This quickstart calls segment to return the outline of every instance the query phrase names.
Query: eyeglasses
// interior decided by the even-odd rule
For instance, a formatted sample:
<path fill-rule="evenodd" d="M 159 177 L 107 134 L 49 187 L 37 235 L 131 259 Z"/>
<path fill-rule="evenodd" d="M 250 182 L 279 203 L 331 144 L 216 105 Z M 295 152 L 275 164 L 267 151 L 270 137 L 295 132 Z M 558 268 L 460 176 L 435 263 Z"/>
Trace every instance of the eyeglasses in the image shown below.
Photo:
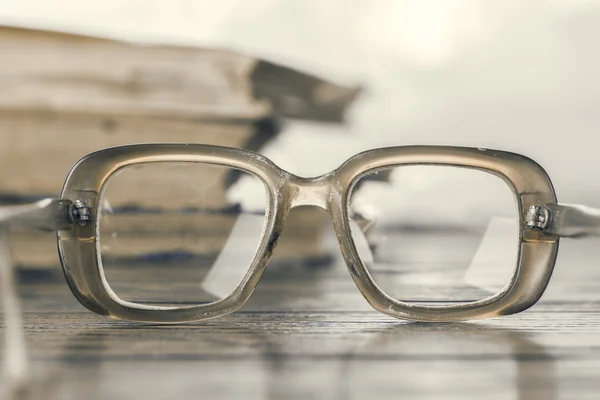
<path fill-rule="evenodd" d="M 59 253 L 67 283 L 80 303 L 95 313 L 119 319 L 164 324 L 198 321 L 231 313 L 240 308 L 255 289 L 276 247 L 290 209 L 301 206 L 315 206 L 329 212 L 341 251 L 351 276 L 363 296 L 377 310 L 396 318 L 418 321 L 456 321 L 507 315 L 526 310 L 542 296 L 552 274 L 560 236 L 582 236 L 600 231 L 598 212 L 584 207 L 559 205 L 549 177 L 537 163 L 521 155 L 487 149 L 417 146 L 374 149 L 352 157 L 336 170 L 315 178 L 302 178 L 284 171 L 263 156 L 246 150 L 194 144 L 142 144 L 105 149 L 85 156 L 70 170 L 59 199 L 47 199 L 31 205 L 2 208 L 1 219 L 39 228 L 57 230 Z M 437 264 L 458 265 L 457 248 L 471 259 L 466 272 L 443 274 Z M 140 268 L 136 275 L 123 275 L 123 265 L 151 265 L 150 270 Z M 458 301 L 441 294 L 444 284 L 452 286 L 452 293 L 465 293 Z M 136 285 L 146 282 L 151 300 L 142 301 Z M 492 285 L 484 279 L 499 275 L 502 283 Z M 177 295 L 195 293 L 197 298 L 184 300 Z M 156 260 L 168 261 L 168 269 L 155 265 Z M 166 294 L 175 295 L 174 299 L 163 299 Z M 171 285 L 177 279 L 183 287 Z M 200 270 L 201 282 L 194 280 Z M 299 241 L 311 241 L 310 235 Z"/>

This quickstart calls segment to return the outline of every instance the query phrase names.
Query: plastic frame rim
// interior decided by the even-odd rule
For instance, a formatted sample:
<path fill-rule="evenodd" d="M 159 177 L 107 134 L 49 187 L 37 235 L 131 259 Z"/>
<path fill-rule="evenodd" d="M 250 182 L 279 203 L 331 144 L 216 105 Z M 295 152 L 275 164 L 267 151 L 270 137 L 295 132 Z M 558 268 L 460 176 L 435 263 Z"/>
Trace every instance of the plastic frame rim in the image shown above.
<path fill-rule="evenodd" d="M 267 266 L 283 228 L 285 219 L 291 208 L 303 205 L 318 206 L 329 211 L 345 262 L 358 289 L 374 308 L 396 318 L 419 321 L 456 321 L 505 315 L 521 311 L 533 305 L 543 293 L 552 273 L 558 246 L 558 238 L 536 231 L 524 230 L 524 213 L 530 206 L 557 202 L 549 177 L 537 163 L 521 155 L 491 150 L 440 146 L 405 146 L 371 150 L 355 155 L 334 171 L 314 178 L 302 178 L 284 171 L 265 157 L 247 150 L 198 144 L 167 144 L 130 145 L 106 149 L 85 156 L 70 171 L 62 191 L 63 199 L 82 200 L 91 208 L 92 223 L 58 233 L 59 254 L 67 282 L 75 296 L 84 306 L 97 313 L 120 319 L 156 323 L 179 323 L 203 320 L 228 314 L 240 308 L 252 293 Z M 114 173 L 126 166 L 151 162 L 198 162 L 222 165 L 242 170 L 259 178 L 267 188 L 269 205 L 262 239 L 245 278 L 229 296 L 213 303 L 178 307 L 149 306 L 121 300 L 110 288 L 104 277 L 98 247 L 97 205 L 105 184 Z M 514 277 L 502 292 L 481 301 L 454 305 L 432 306 L 406 303 L 390 298 L 377 287 L 360 258 L 352 239 L 348 214 L 348 202 L 354 184 L 363 176 L 371 171 L 385 167 L 416 164 L 456 166 L 480 169 L 497 175 L 507 182 L 516 196 L 520 218 L 519 259 Z"/>

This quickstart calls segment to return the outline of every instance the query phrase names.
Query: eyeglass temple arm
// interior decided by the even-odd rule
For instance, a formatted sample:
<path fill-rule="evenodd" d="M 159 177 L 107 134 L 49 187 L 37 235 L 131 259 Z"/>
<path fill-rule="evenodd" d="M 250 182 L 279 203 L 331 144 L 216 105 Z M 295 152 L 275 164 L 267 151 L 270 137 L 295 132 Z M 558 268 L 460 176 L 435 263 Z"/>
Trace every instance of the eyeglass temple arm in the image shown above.
<path fill-rule="evenodd" d="M 74 204 L 70 200 L 54 198 L 47 198 L 34 203 L 22 205 L 0 206 L 0 224 L 7 225 L 17 225 L 24 226 L 40 230 L 53 231 L 71 229 L 75 221 L 76 210 L 74 210 Z"/>
<path fill-rule="evenodd" d="M 24 337 L 20 306 L 15 283 L 13 266 L 10 254 L 8 229 L 12 225 L 18 225 L 47 231 L 70 229 L 77 218 L 78 212 L 70 200 L 48 198 L 30 204 L 10 206 L 0 206 L 0 296 L 4 317 L 4 360 L 0 377 L 0 398 L 11 398 L 22 390 L 27 383 L 28 373 L 28 359 Z"/>
<path fill-rule="evenodd" d="M 600 209 L 593 208 L 588 206 L 581 205 L 547 204 L 543 206 L 533 206 L 528 210 L 526 218 L 526 226 L 531 229 L 539 229 L 546 233 L 562 237 L 571 237 L 573 238 L 591 236 L 600 236 Z"/>

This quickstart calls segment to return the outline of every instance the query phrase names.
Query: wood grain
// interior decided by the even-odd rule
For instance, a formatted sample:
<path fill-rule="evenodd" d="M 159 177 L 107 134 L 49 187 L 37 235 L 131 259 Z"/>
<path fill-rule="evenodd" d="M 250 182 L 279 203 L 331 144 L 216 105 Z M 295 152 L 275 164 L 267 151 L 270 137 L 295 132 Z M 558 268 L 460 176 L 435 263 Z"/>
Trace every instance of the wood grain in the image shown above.
<path fill-rule="evenodd" d="M 203 398 L 236 399 L 396 399 L 400 398 L 513 399 L 597 399 L 600 387 L 600 271 L 597 267 L 600 250 L 593 240 L 563 241 L 555 273 L 544 298 L 531 309 L 518 315 L 482 321 L 451 324 L 426 324 L 398 321 L 379 314 L 366 303 L 352 282 L 343 263 L 338 259 L 326 268 L 313 269 L 272 262 L 250 301 L 237 313 L 214 320 L 179 326 L 155 326 L 109 320 L 84 310 L 71 295 L 62 278 L 59 269 L 22 272 L 21 294 L 24 301 L 26 330 L 36 378 L 32 398 L 141 399 Z"/>

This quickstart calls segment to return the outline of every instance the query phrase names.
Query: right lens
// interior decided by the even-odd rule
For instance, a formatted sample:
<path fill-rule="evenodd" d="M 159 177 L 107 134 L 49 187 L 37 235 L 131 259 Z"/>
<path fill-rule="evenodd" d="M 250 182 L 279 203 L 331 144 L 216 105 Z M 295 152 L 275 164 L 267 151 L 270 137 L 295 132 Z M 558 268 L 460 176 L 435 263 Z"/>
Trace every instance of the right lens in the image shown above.
<path fill-rule="evenodd" d="M 355 185 L 350 198 L 350 213 L 353 239 L 360 256 L 377 285 L 389 296 L 398 300 L 421 303 L 471 302 L 483 299 L 500 292 L 511 279 L 517 267 L 519 235 L 519 217 L 516 198 L 512 190 L 501 178 L 485 171 L 460 167 L 424 165 L 390 167 L 374 171 L 362 177 Z"/>
<path fill-rule="evenodd" d="M 159 162 L 127 166 L 109 178 L 99 202 L 99 240 L 103 270 L 110 287 L 123 300 L 143 304 L 172 305 L 209 303 L 223 299 L 233 292 L 249 270 L 263 235 L 268 199 L 265 186 L 261 180 L 247 172 L 219 165 L 185 162 Z"/>

